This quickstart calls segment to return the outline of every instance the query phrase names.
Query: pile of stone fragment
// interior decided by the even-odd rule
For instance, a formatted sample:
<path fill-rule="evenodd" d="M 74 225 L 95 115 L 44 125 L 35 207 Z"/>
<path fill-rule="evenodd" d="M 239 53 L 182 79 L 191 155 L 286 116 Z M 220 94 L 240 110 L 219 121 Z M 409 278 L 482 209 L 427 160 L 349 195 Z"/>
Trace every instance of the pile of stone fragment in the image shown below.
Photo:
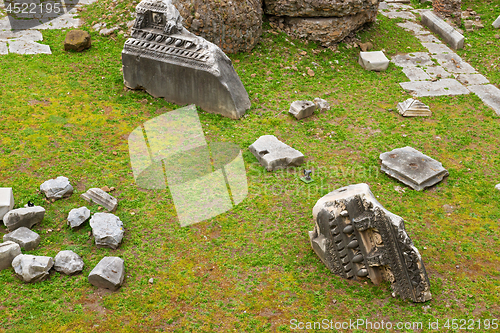
<path fill-rule="evenodd" d="M 0 243 L 0 270 L 12 267 L 16 276 L 26 283 L 38 282 L 49 278 L 51 268 L 62 274 L 73 275 L 83 272 L 84 262 L 80 256 L 71 250 L 60 251 L 54 258 L 46 256 L 39 256 L 23 254 L 21 250 L 29 251 L 33 250 L 39 246 L 41 238 L 38 234 L 30 229 L 41 222 L 45 215 L 45 209 L 30 202 L 22 208 L 14 209 L 14 196 L 12 188 L 0 188 L 0 217 L 9 232 L 3 236 L 3 243 Z M 88 219 L 97 246 L 117 249 L 121 243 L 124 233 L 122 220 L 112 213 L 117 207 L 119 201 L 100 188 L 91 188 L 80 196 L 88 202 L 97 204 L 105 208 L 110 213 L 96 213 L 91 216 L 90 210 L 86 206 L 70 210 L 67 219 L 67 223 L 72 229 L 81 227 Z M 117 290 L 123 283 L 125 271 L 124 260 L 118 257 L 104 257 L 89 274 L 88 281 L 96 287 Z M 53 202 L 59 199 L 67 198 L 73 194 L 73 188 L 68 179 L 61 176 L 44 182 L 40 187 L 40 191 L 44 193 L 47 199 Z"/>

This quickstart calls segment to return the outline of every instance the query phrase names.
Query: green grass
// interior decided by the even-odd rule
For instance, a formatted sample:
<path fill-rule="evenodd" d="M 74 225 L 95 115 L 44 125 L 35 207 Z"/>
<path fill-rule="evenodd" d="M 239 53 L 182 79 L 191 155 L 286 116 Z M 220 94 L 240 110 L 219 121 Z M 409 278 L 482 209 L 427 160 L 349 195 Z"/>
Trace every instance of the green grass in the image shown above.
<path fill-rule="evenodd" d="M 40 247 L 27 253 L 54 256 L 61 250 L 70 249 L 81 255 L 86 265 L 82 275 L 67 277 L 54 272 L 48 281 L 25 285 L 9 270 L 0 271 L 0 331 L 35 332 L 153 332 L 290 332 L 290 321 L 353 320 L 423 322 L 457 319 L 491 319 L 500 317 L 500 229 L 500 192 L 493 188 L 499 181 L 499 118 L 474 95 L 420 99 L 434 111 L 430 119 L 403 119 L 394 111 L 396 104 L 410 96 L 397 84 L 407 80 L 401 69 L 391 64 L 385 73 L 365 72 L 357 63 L 358 50 L 339 45 L 339 54 L 328 50 L 315 54 L 316 45 L 274 33 L 265 25 L 262 40 L 251 53 L 230 56 L 250 96 L 252 107 L 245 117 L 236 121 L 200 111 L 199 116 L 208 140 L 233 142 L 242 148 L 249 182 L 249 196 L 233 210 L 204 222 L 180 229 L 169 191 L 140 189 L 135 185 L 128 154 L 127 137 L 134 128 L 164 112 L 179 107 L 139 91 L 124 91 L 120 57 L 124 37 L 103 37 L 92 32 L 93 48 L 82 53 L 66 53 L 61 48 L 66 31 L 43 31 L 44 42 L 52 47 L 52 55 L 23 56 L 12 54 L 0 57 L 0 187 L 13 187 L 17 208 L 30 200 L 47 208 L 45 219 L 33 229 L 43 237 Z M 420 250 L 429 275 L 433 300 L 422 305 L 392 297 L 388 283 L 377 286 L 341 279 L 328 271 L 311 249 L 307 232 L 313 228 L 312 207 L 321 196 L 339 187 L 366 181 L 385 208 L 405 219 L 407 232 Z M 65 221 L 69 210 L 87 204 L 78 196 L 88 188 L 114 185 L 119 203 L 116 213 L 125 224 L 125 237 L 119 250 L 96 249 L 88 225 L 79 230 L 70 230 Z M 393 187 L 403 185 L 381 173 L 378 154 L 407 144 L 442 162 L 451 176 L 427 191 L 398 193 Z M 306 155 L 306 167 L 315 169 L 314 183 L 307 185 L 299 180 L 302 168 L 267 173 L 246 148 L 261 135 L 272 134 Z M 378 22 L 358 35 L 362 41 L 372 40 L 377 50 L 385 49 L 387 56 L 424 50 L 416 38 L 396 26 L 396 22 L 379 15 Z M 92 268 L 107 254 L 125 259 L 126 275 L 124 286 L 114 293 L 97 290 L 85 280 Z M 486 19 L 484 32 L 471 34 L 467 42 L 477 46 L 459 52 L 498 87 L 498 72 L 487 66 L 491 58 L 498 62 L 498 51 L 486 43 L 492 33 Z M 77 192 L 69 198 L 48 204 L 37 190 L 43 181 L 63 175 L 69 178 Z M 329 111 L 298 122 L 286 113 L 292 100 L 326 98 L 333 107 Z M 86 30 L 107 10 L 107 3 L 91 5 L 82 15 L 87 21 Z M 473 6 L 478 12 L 489 7 L 479 1 L 467 2 L 463 6 Z M 443 210 L 445 204 L 455 207 L 451 214 Z M 307 66 L 315 72 L 314 78 L 307 75 Z M 115 7 L 132 8 L 123 1 Z M 89 206 L 94 214 L 98 207 Z"/>

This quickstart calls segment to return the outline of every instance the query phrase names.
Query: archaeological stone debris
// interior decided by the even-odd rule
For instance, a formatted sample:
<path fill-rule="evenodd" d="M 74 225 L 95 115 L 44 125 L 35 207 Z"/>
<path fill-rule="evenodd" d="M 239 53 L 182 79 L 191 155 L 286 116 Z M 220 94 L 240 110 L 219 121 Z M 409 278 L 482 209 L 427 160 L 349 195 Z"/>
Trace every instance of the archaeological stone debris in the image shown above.
<path fill-rule="evenodd" d="M 105 288 L 110 290 L 115 291 L 120 288 L 123 283 L 125 274 L 124 260 L 118 257 L 104 257 L 94 268 L 90 273 L 88 277 L 88 281 L 93 285 L 99 288 Z"/>
<path fill-rule="evenodd" d="M 41 240 L 39 235 L 35 232 L 25 227 L 21 227 L 3 236 L 3 241 L 11 241 L 19 244 L 21 248 L 27 251 L 34 250 L 39 245 Z"/>
<path fill-rule="evenodd" d="M 500 28 L 500 16 L 498 16 L 498 17 L 492 24 L 493 27 L 497 29 Z"/>
<path fill-rule="evenodd" d="M 70 250 L 65 250 L 59 252 L 54 259 L 54 269 L 59 272 L 68 275 L 72 275 L 80 273 L 83 269 L 84 263 L 82 259 L 79 255 L 74 252 Z"/>
<path fill-rule="evenodd" d="M 279 140 L 273 135 L 265 135 L 260 137 L 253 144 L 249 146 L 249 149 L 263 167 L 268 171 L 273 171 L 278 169 L 282 169 L 293 166 L 300 166 L 304 161 L 304 155 L 297 150 L 292 148 Z"/>
<path fill-rule="evenodd" d="M 294 101 L 291 105 L 289 111 L 289 113 L 295 117 L 298 120 L 308 117 L 312 116 L 314 112 L 317 108 L 316 104 L 310 101 L 304 100 L 300 101 Z"/>
<path fill-rule="evenodd" d="M 49 272 L 53 265 L 54 261 L 52 257 L 30 255 L 20 254 L 12 260 L 12 266 L 16 275 L 20 278 L 25 282 L 29 283 L 42 281 L 49 277 Z"/>
<path fill-rule="evenodd" d="M 385 71 L 388 67 L 390 62 L 382 51 L 371 51 L 369 52 L 360 52 L 358 62 L 364 69 L 371 71 Z"/>
<path fill-rule="evenodd" d="M 118 205 L 117 199 L 107 193 L 99 188 L 91 188 L 86 192 L 80 195 L 86 202 L 97 204 L 103 207 L 110 212 L 115 211 Z"/>
<path fill-rule="evenodd" d="M 191 33 L 182 26 L 182 18 L 177 10 L 170 0 L 142 0 L 136 8 L 137 16 L 132 32 L 132 37 L 126 41 L 122 53 L 123 73 L 125 86 L 132 89 L 144 89 L 154 97 L 164 97 L 167 101 L 181 105 L 195 104 L 207 112 L 220 114 L 233 119 L 239 119 L 250 108 L 251 104 L 247 93 L 230 60 L 219 47 Z"/>
<path fill-rule="evenodd" d="M 407 117 L 419 117 L 431 116 L 432 112 L 430 111 L 429 107 L 420 101 L 412 98 L 410 98 L 403 102 L 398 103 L 397 107 L 398 111 L 402 116 Z"/>
<path fill-rule="evenodd" d="M 464 36 L 443 20 L 431 11 L 426 11 L 421 14 L 421 21 L 423 25 L 427 27 L 433 32 L 439 35 L 454 49 L 462 49 L 464 45 Z"/>
<path fill-rule="evenodd" d="M 66 35 L 64 42 L 64 51 L 73 51 L 80 52 L 91 47 L 91 38 L 90 34 L 86 31 L 80 30 L 70 30 Z"/>
<path fill-rule="evenodd" d="M 14 205 L 14 198 L 12 188 L 0 188 L 0 220 L 3 220 L 4 215 L 8 212 L 13 209 Z"/>
<path fill-rule="evenodd" d="M 71 210 L 68 215 L 67 219 L 67 223 L 71 228 L 75 228 L 80 226 L 86 221 L 90 218 L 91 213 L 89 209 L 86 207 L 79 207 L 81 208 L 76 208 Z"/>
<path fill-rule="evenodd" d="M 21 250 L 20 245 L 16 243 L 11 241 L 5 241 L 7 242 L 0 243 L 0 271 L 4 269 L 10 268 L 13 260 L 16 257 L 21 254 Z"/>
<path fill-rule="evenodd" d="M 430 285 L 422 259 L 419 252 L 410 239 L 405 229 L 404 222 L 402 218 L 386 210 L 375 198 L 367 184 L 358 184 L 344 187 L 329 193 L 320 199 L 313 208 L 313 214 L 315 222 L 314 230 L 309 233 L 312 248 L 326 266 L 335 274 L 345 278 L 360 280 L 368 278 L 376 285 L 384 281 L 390 282 L 394 293 L 404 299 L 409 299 L 415 302 L 423 302 L 431 300 Z"/>
<path fill-rule="evenodd" d="M 45 182 L 40 185 L 40 191 L 44 193 L 49 200 L 51 199 L 55 200 L 68 197 L 72 194 L 74 190 L 67 177 L 60 176 L 55 179 L 51 179 Z"/>
<path fill-rule="evenodd" d="M 95 239 L 95 244 L 99 247 L 108 247 L 112 249 L 117 249 L 122 241 L 124 233 L 122 221 L 115 215 L 110 213 L 95 213 L 90 220 L 90 225 L 92 229 L 92 233 Z"/>
<path fill-rule="evenodd" d="M 382 163 L 381 170 L 390 176 L 402 182 L 415 190 L 420 191 L 426 188 L 434 185 L 442 181 L 444 177 L 449 175 L 448 171 L 444 169 L 441 163 L 425 155 L 413 148 L 407 147 L 395 149 L 389 152 L 382 153 L 380 156 Z"/>
<path fill-rule="evenodd" d="M 320 112 L 324 112 L 330 110 L 330 104 L 324 99 L 318 98 L 318 97 L 313 100 L 314 104 L 316 104 L 317 110 Z"/>
<path fill-rule="evenodd" d="M 44 217 L 45 213 L 45 209 L 40 206 L 32 206 L 34 207 L 29 207 L 14 209 L 5 214 L 3 218 L 3 222 L 9 231 L 13 231 L 18 228 L 22 227 L 31 228 L 36 224 L 42 221 Z"/>

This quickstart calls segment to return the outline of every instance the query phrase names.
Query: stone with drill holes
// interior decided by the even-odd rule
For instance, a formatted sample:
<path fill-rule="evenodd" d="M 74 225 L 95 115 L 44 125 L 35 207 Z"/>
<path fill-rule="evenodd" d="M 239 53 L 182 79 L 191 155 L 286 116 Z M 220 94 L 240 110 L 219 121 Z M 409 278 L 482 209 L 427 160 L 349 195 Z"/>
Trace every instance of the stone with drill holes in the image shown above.
<path fill-rule="evenodd" d="M 274 135 L 265 135 L 257 139 L 253 144 L 249 146 L 249 149 L 259 162 L 267 171 L 271 171 L 279 169 L 282 169 L 293 166 L 300 166 L 304 161 L 304 155 L 296 149 L 294 149 L 280 141 Z"/>
<path fill-rule="evenodd" d="M 20 245 L 21 248 L 27 251 L 31 251 L 38 247 L 40 243 L 41 239 L 39 235 L 35 232 L 25 227 L 21 227 L 3 236 L 3 241 L 12 241 Z"/>
<path fill-rule="evenodd" d="M 99 188 L 91 188 L 86 192 L 81 195 L 82 198 L 88 202 L 91 203 L 97 204 L 103 207 L 110 212 L 116 210 L 118 203 L 117 199 L 107 193 Z"/>
<path fill-rule="evenodd" d="M 74 190 L 67 177 L 60 176 L 55 179 L 51 179 L 45 182 L 40 185 L 40 190 L 46 195 L 47 199 L 53 199 L 55 200 L 68 197 L 72 195 L 73 191 Z"/>
<path fill-rule="evenodd" d="M 91 213 L 89 209 L 86 207 L 79 207 L 81 208 L 76 208 L 71 210 L 68 215 L 67 222 L 67 223 L 71 228 L 75 228 L 80 226 L 86 221 L 90 218 Z"/>
<path fill-rule="evenodd" d="M 12 262 L 12 266 L 17 276 L 27 283 L 38 282 L 44 280 L 48 278 L 50 269 L 53 267 L 54 261 L 52 257 L 40 256 L 29 255 L 19 254 Z"/>
<path fill-rule="evenodd" d="M 90 225 L 92 229 L 92 233 L 95 239 L 95 244 L 99 247 L 107 247 L 113 249 L 118 248 L 123 238 L 124 233 L 122 221 L 115 215 L 110 213 L 97 213 L 92 216 L 90 221 Z"/>
<path fill-rule="evenodd" d="M 389 152 L 383 153 L 379 156 L 382 162 L 381 170 L 390 176 L 409 186 L 415 190 L 420 191 L 426 188 L 434 185 L 442 181 L 444 177 L 449 175 L 448 171 L 444 169 L 441 163 L 427 156 L 415 149 L 407 146 L 407 147 L 395 149 Z"/>
<path fill-rule="evenodd" d="M 32 207 L 19 208 L 12 210 L 4 215 L 3 222 L 9 231 L 13 231 L 21 227 L 32 228 L 36 224 L 42 221 L 44 217 L 45 213 L 45 209 L 40 206 L 34 206 Z"/>
<path fill-rule="evenodd" d="M 371 71 L 385 71 L 388 67 L 390 62 L 389 60 L 382 51 L 373 51 L 369 52 L 360 52 L 358 62 L 364 69 Z"/>
<path fill-rule="evenodd" d="M 310 101 L 305 100 L 301 101 L 296 101 L 292 103 L 290 107 L 289 112 L 291 114 L 297 119 L 299 120 L 308 117 L 312 116 L 317 107 L 315 103 L 314 103 Z"/>
<path fill-rule="evenodd" d="M 2 220 L 5 214 L 11 210 L 13 209 L 15 203 L 14 200 L 12 188 L 0 188 L 0 220 Z"/>
<path fill-rule="evenodd" d="M 94 268 L 90 273 L 88 279 L 89 283 L 99 288 L 105 288 L 110 290 L 115 291 L 120 288 L 123 283 L 125 274 L 124 260 L 118 257 L 104 257 Z"/>
<path fill-rule="evenodd" d="M 309 233 L 312 248 L 327 268 L 335 274 L 347 279 L 362 280 L 369 278 L 376 286 L 384 281 L 389 281 L 394 292 L 404 299 L 409 299 L 415 302 L 424 302 L 431 299 L 430 284 L 420 253 L 414 245 L 406 232 L 403 219 L 385 209 L 375 198 L 368 185 L 363 183 L 341 188 L 329 193 L 320 199 L 313 208 L 313 215 L 315 223 L 314 230 Z"/>
<path fill-rule="evenodd" d="M 84 263 L 82 259 L 79 255 L 74 252 L 70 250 L 65 250 L 59 252 L 54 259 L 54 269 L 59 272 L 68 275 L 72 275 L 80 273 L 83 269 Z"/>
<path fill-rule="evenodd" d="M 13 259 L 19 255 L 21 254 L 21 250 L 20 245 L 16 243 L 11 241 L 5 241 L 7 242 L 0 243 L 0 271 L 11 267 Z"/>

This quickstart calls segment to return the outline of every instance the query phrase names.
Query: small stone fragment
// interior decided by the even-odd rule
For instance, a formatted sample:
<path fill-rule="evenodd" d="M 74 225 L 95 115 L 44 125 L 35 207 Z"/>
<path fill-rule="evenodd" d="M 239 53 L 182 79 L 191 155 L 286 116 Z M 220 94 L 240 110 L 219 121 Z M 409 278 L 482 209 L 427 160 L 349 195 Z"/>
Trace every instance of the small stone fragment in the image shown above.
<path fill-rule="evenodd" d="M 92 229 L 92 233 L 95 239 L 95 242 L 98 247 L 108 247 L 112 249 L 116 249 L 120 244 L 122 240 L 124 232 L 123 227 L 123 223 L 116 215 L 108 213 L 95 213 L 92 217 L 90 221 L 90 225 Z"/>
<path fill-rule="evenodd" d="M 20 208 L 9 211 L 3 218 L 3 222 L 9 231 L 13 231 L 18 228 L 23 227 L 32 228 L 32 226 L 42 221 L 44 217 L 45 213 L 45 209 L 40 206 L 34 206 L 32 207 Z"/>
<path fill-rule="evenodd" d="M 83 270 L 84 264 L 83 260 L 79 255 L 74 252 L 70 250 L 59 251 L 54 260 L 54 269 L 59 272 L 63 273 L 67 275 L 71 275 L 79 273 Z"/>
<path fill-rule="evenodd" d="M 73 192 L 73 188 L 70 183 L 67 177 L 60 176 L 55 179 L 51 179 L 43 183 L 40 187 L 40 191 L 44 192 L 48 200 L 49 199 L 59 199 L 69 197 Z"/>
<path fill-rule="evenodd" d="M 499 190 L 500 192 L 500 184 L 497 184 L 495 187 L 495 189 Z"/>
<path fill-rule="evenodd" d="M 155 283 L 154 282 L 154 279 L 152 278 L 150 278 L 148 282 L 151 284 Z"/>
<path fill-rule="evenodd" d="M 91 47 L 91 38 L 90 34 L 86 31 L 80 30 L 70 30 L 66 35 L 64 42 L 64 50 L 67 51 L 71 50 L 73 51 L 80 52 Z"/>
<path fill-rule="evenodd" d="M 54 261 L 52 257 L 40 256 L 29 255 L 19 254 L 12 262 L 12 266 L 17 276 L 21 278 L 23 281 L 28 283 L 33 282 L 37 282 L 41 281 L 45 279 L 49 276 L 49 272 L 53 265 Z"/>
<path fill-rule="evenodd" d="M 405 117 L 427 116 L 431 116 L 432 114 L 428 106 L 418 100 L 411 98 L 409 100 L 408 98 L 405 102 L 399 103 L 398 102 L 397 108 L 400 114 Z"/>
<path fill-rule="evenodd" d="M 359 46 L 362 52 L 367 52 L 373 49 L 373 44 L 371 42 L 368 42 L 364 43 L 359 43 Z"/>
<path fill-rule="evenodd" d="M 420 191 L 427 187 L 433 186 L 443 180 L 443 178 L 449 175 L 448 171 L 443 168 L 442 164 L 411 147 L 400 148 L 381 154 L 382 165 L 381 170 L 390 176 L 409 186 L 415 190 Z"/>
<path fill-rule="evenodd" d="M 81 208 L 76 208 L 71 210 L 68 215 L 67 222 L 67 223 L 71 228 L 75 228 L 80 226 L 86 221 L 89 219 L 91 214 L 89 209 L 86 207 L 79 207 Z"/>
<path fill-rule="evenodd" d="M 16 243 L 11 241 L 6 241 L 8 242 L 0 243 L 0 271 L 7 268 L 10 268 L 13 260 L 16 257 L 21 254 L 21 250 L 20 245 Z"/>
<path fill-rule="evenodd" d="M 25 227 L 21 227 L 3 236 L 3 241 L 11 241 L 19 244 L 21 248 L 27 251 L 34 250 L 40 243 L 41 238 L 38 234 Z"/>
<path fill-rule="evenodd" d="M 122 258 L 116 257 L 104 257 L 95 267 L 90 273 L 88 279 L 89 283 L 99 288 L 105 288 L 114 291 L 120 288 L 123 283 L 125 271 L 124 262 Z"/>
<path fill-rule="evenodd" d="M 12 188 L 0 188 L 0 220 L 2 220 L 5 214 L 14 208 L 14 200 Z"/>
<path fill-rule="evenodd" d="M 291 114 L 297 119 L 299 120 L 310 116 L 313 115 L 313 114 L 317 107 L 315 103 L 314 103 L 310 101 L 304 100 L 302 101 L 296 101 L 292 103 L 290 107 L 289 112 Z"/>
<path fill-rule="evenodd" d="M 315 103 L 316 107 L 320 112 L 324 112 L 330 110 L 330 106 L 328 102 L 325 100 L 320 98 L 316 98 L 312 101 Z"/>
<path fill-rule="evenodd" d="M 118 203 L 117 199 L 113 197 L 101 189 L 99 188 L 91 188 L 80 196 L 89 203 L 94 203 L 102 206 L 108 210 L 109 212 L 113 212 L 117 207 Z"/>
<path fill-rule="evenodd" d="M 492 24 L 493 27 L 497 29 L 500 28 L 500 15 Z"/>
<path fill-rule="evenodd" d="M 390 62 L 382 51 L 373 51 L 371 52 L 360 52 L 358 62 L 364 69 L 372 71 L 385 71 L 388 67 Z"/>
<path fill-rule="evenodd" d="M 299 151 L 294 149 L 280 141 L 274 135 L 265 135 L 257 139 L 253 144 L 249 146 L 249 149 L 263 167 L 265 167 L 267 171 L 271 171 L 279 169 L 283 169 L 292 166 L 300 166 L 304 161 L 304 155 Z"/>
<path fill-rule="evenodd" d="M 313 215 L 315 222 L 314 230 L 309 233 L 312 248 L 326 266 L 335 274 L 345 278 L 363 281 L 368 277 L 376 286 L 384 281 L 390 282 L 392 290 L 402 298 L 411 300 L 415 302 L 423 302 L 431 300 L 430 285 L 422 259 L 419 252 L 413 244 L 406 232 L 402 218 L 386 210 L 375 198 L 368 185 L 363 183 L 344 187 L 329 193 L 320 199 L 313 208 Z"/>

